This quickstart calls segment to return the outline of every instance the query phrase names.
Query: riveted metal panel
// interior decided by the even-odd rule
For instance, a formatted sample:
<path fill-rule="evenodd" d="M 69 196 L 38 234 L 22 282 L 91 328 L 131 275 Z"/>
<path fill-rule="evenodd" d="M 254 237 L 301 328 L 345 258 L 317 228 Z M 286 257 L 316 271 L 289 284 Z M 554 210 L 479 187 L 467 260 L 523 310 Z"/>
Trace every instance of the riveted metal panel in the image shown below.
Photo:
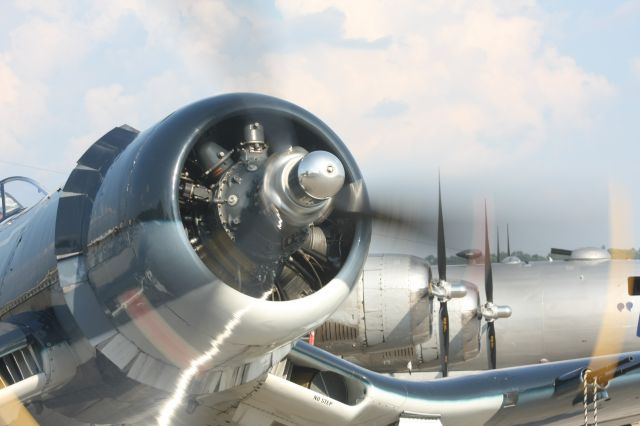
<path fill-rule="evenodd" d="M 384 342 L 384 331 L 383 313 L 381 309 L 383 305 L 382 290 L 382 276 L 380 271 L 376 270 L 369 270 L 364 272 L 364 300 L 363 300 L 365 320 L 365 333 L 368 347 Z"/>

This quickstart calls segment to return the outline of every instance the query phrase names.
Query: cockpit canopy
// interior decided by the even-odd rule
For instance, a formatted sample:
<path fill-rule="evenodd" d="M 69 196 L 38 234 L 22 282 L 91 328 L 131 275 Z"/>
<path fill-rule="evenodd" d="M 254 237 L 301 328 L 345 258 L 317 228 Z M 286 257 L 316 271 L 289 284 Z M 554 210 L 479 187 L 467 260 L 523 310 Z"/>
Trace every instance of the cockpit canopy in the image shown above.
<path fill-rule="evenodd" d="M 0 180 L 0 200 L 1 204 L 0 215 L 0 221 L 3 221 L 29 208 L 34 205 L 47 195 L 47 191 L 39 184 L 34 180 L 26 177 L 18 176 L 14 176 Z"/>

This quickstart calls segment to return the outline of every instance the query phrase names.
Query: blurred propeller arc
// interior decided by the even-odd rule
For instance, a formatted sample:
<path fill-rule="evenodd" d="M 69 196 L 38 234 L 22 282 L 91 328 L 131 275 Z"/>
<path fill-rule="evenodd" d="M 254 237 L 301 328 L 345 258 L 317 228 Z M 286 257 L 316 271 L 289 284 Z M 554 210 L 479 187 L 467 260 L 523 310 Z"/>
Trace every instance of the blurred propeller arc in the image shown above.
<path fill-rule="evenodd" d="M 371 220 L 381 225 L 389 225 L 395 228 L 415 232 L 428 239 L 435 239 L 436 237 L 432 230 L 435 224 L 432 220 L 427 219 L 423 217 L 417 217 L 409 215 L 402 211 L 399 204 L 380 201 L 376 199 L 366 199 L 363 195 L 364 192 L 363 183 L 361 181 L 348 184 L 337 194 L 334 200 L 334 209 L 336 212 L 346 216 L 355 216 Z"/>

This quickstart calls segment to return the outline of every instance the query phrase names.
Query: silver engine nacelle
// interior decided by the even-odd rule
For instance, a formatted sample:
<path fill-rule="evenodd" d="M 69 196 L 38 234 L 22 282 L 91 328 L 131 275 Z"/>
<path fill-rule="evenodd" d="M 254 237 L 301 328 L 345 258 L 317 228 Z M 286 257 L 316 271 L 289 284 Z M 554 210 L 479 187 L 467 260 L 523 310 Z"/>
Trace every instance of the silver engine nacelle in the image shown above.
<path fill-rule="evenodd" d="M 372 370 L 387 372 L 408 371 L 410 365 L 412 370 L 436 370 L 440 367 L 438 334 L 433 332 L 434 311 L 440 306 L 426 295 L 426 284 L 429 278 L 430 270 L 426 262 L 417 257 L 396 255 L 377 255 L 368 257 L 364 271 L 348 300 L 316 331 L 315 340 L 316 345 Z M 481 344 L 481 327 L 479 290 L 475 284 L 467 281 L 459 281 L 467 290 L 466 296 L 450 300 L 448 304 L 450 327 L 450 341 L 449 364 L 464 362 L 479 355 Z"/>
<path fill-rule="evenodd" d="M 429 341 L 433 334 L 433 301 L 428 295 L 427 290 L 431 275 L 430 268 L 425 260 L 414 256 L 385 254 L 369 256 L 354 288 L 345 302 L 315 333 L 315 344 L 337 354 L 365 354 L 415 346 Z"/>

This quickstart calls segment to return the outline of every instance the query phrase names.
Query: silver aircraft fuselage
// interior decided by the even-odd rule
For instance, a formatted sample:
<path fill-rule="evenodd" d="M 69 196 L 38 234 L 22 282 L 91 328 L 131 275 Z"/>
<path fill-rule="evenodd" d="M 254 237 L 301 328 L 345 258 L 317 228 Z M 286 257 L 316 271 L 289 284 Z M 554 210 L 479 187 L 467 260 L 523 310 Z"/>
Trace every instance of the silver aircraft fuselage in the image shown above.
<path fill-rule="evenodd" d="M 575 260 L 571 261 L 540 262 L 513 264 L 493 264 L 494 302 L 510 306 L 513 311 L 512 317 L 496 321 L 496 329 L 499 367 L 505 367 L 632 351 L 640 349 L 640 295 L 633 295 L 628 283 L 630 277 L 640 277 L 640 262 L 636 260 Z M 461 279 L 476 284 L 480 291 L 480 300 L 484 304 L 484 265 L 451 266 L 448 270 L 448 279 L 452 281 Z M 457 370 L 477 370 L 487 369 L 486 350 L 481 350 L 477 357 L 453 367 Z M 483 321 L 483 336 L 486 328 Z"/>
<path fill-rule="evenodd" d="M 511 307 L 512 317 L 495 320 L 498 367 L 509 367 L 640 350 L 640 260 L 598 259 L 524 263 L 493 263 L 494 303 Z M 316 344 L 351 361 L 380 372 L 425 371 L 440 371 L 438 323 L 439 301 L 428 294 L 428 283 L 437 280 L 437 271 L 423 259 L 404 255 L 381 254 L 370 255 L 355 288 L 348 299 L 316 333 Z M 467 290 L 466 296 L 448 301 L 450 336 L 449 363 L 454 371 L 483 370 L 487 368 L 487 322 L 481 313 L 486 300 L 484 285 L 485 265 L 479 264 L 448 266 L 447 281 L 464 285 Z M 596 249 L 600 256 L 609 255 L 604 250 Z"/>

